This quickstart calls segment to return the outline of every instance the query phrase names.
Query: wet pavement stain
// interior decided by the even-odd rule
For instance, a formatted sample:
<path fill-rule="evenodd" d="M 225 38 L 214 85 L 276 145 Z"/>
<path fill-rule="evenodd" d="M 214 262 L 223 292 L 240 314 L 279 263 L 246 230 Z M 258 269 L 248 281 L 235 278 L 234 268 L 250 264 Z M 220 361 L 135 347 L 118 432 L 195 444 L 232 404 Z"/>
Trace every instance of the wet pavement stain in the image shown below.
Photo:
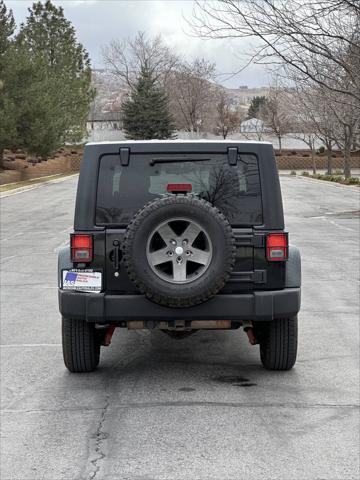
<path fill-rule="evenodd" d="M 245 383 L 245 382 L 243 383 L 235 383 L 231 384 L 234 386 L 243 387 L 250 387 L 258 385 L 255 383 L 249 382 Z"/>
<path fill-rule="evenodd" d="M 219 377 L 215 377 L 214 380 L 218 382 L 225 383 L 229 383 L 233 385 L 234 386 L 243 387 L 247 387 L 256 386 L 257 384 L 250 381 L 248 378 L 239 376 L 221 376 Z"/>
<path fill-rule="evenodd" d="M 181 387 L 183 388 L 179 388 L 178 391 L 185 392 L 192 392 L 197 390 L 195 388 L 187 387 Z"/>

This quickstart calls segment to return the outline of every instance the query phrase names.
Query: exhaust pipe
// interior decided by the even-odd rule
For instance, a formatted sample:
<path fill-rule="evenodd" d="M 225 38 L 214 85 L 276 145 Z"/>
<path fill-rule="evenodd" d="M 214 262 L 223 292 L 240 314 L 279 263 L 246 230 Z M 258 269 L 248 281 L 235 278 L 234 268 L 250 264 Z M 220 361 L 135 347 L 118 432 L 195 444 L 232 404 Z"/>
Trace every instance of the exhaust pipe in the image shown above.
<path fill-rule="evenodd" d="M 259 343 L 258 342 L 255 336 L 252 322 L 249 320 L 247 321 L 243 321 L 243 327 L 244 331 L 247 335 L 249 342 L 251 345 L 255 345 Z"/>

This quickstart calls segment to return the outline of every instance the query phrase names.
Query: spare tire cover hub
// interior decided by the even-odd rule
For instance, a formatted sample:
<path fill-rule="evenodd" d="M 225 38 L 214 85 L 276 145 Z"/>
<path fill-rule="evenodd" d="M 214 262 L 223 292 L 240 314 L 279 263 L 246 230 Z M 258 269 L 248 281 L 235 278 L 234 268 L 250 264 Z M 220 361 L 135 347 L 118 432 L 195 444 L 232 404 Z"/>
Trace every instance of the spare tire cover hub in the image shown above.
<path fill-rule="evenodd" d="M 191 219 L 185 218 L 170 218 L 155 227 L 148 239 L 146 250 L 147 259 L 151 268 L 158 277 L 171 283 L 180 284 L 190 282 L 204 274 L 210 264 L 212 257 L 212 243 L 206 229 L 197 222 Z"/>

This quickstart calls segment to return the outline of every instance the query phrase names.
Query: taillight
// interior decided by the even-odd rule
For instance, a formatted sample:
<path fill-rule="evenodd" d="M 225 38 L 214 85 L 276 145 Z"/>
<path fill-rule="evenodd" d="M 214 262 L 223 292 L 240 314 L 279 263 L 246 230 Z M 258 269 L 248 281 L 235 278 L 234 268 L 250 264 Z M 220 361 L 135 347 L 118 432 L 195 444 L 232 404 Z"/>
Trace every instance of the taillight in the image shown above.
<path fill-rule="evenodd" d="M 287 260 L 288 256 L 288 233 L 272 233 L 267 235 L 266 244 L 266 255 L 268 261 L 282 261 Z"/>
<path fill-rule="evenodd" d="M 71 234 L 71 258 L 73 262 L 91 262 L 93 258 L 93 240 L 92 235 L 82 234 Z"/>
<path fill-rule="evenodd" d="M 192 184 L 184 183 L 171 183 L 167 184 L 167 190 L 169 193 L 173 193 L 175 192 L 180 193 L 184 193 L 191 192 L 192 190 Z"/>

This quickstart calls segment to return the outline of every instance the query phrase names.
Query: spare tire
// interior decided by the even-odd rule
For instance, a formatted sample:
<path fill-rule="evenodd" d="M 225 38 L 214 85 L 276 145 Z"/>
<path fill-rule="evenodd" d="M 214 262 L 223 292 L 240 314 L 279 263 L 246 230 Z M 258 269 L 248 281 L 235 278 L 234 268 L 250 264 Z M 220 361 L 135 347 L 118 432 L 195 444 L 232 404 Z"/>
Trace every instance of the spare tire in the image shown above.
<path fill-rule="evenodd" d="M 153 200 L 138 211 L 128 226 L 124 241 L 124 260 L 129 277 L 145 296 L 156 303 L 170 307 L 190 307 L 205 302 L 216 294 L 225 284 L 233 268 L 235 255 L 235 246 L 231 226 L 223 214 L 209 202 L 192 195 L 179 195 L 167 195 Z"/>

